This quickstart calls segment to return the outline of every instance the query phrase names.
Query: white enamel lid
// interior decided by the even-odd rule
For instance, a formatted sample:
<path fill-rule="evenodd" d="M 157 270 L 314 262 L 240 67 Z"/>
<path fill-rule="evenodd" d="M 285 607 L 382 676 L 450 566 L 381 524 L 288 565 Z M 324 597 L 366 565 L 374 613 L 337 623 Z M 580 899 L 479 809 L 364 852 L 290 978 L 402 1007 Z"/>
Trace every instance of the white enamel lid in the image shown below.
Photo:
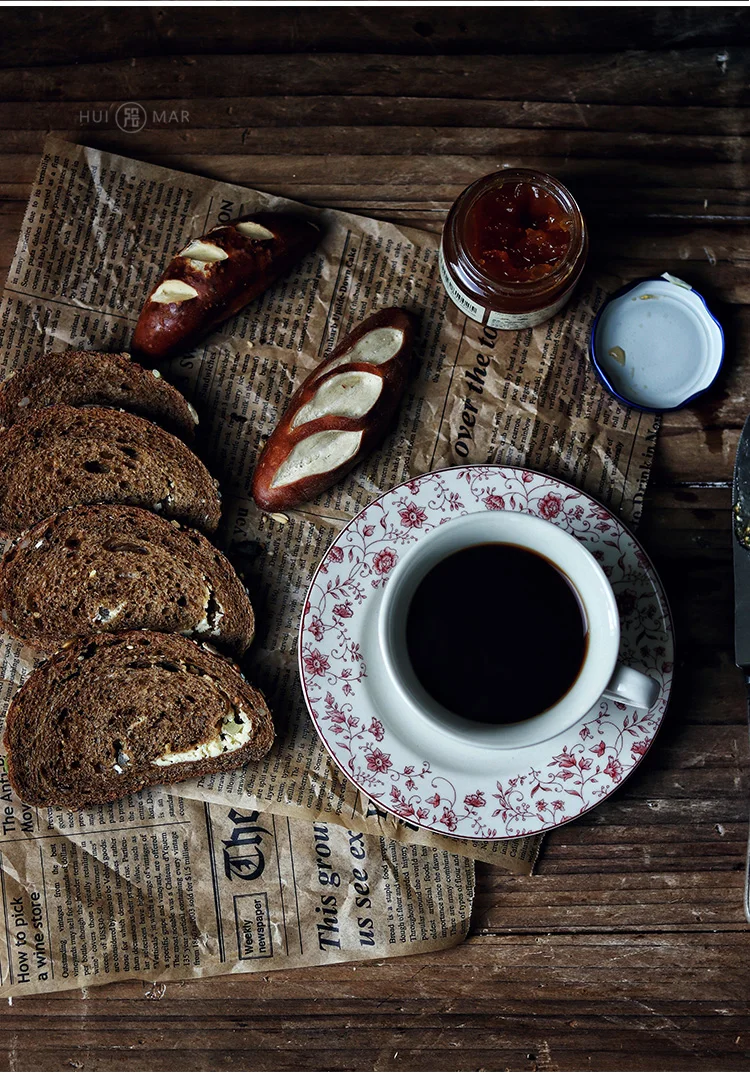
<path fill-rule="evenodd" d="M 709 309 L 703 297 L 684 281 L 666 273 L 658 278 L 641 280 L 626 286 L 607 300 L 598 313 L 592 327 L 590 347 L 593 364 L 606 387 L 624 403 L 643 410 L 663 411 L 682 407 L 710 386 L 721 368 L 724 352 L 724 337 L 721 325 Z"/>

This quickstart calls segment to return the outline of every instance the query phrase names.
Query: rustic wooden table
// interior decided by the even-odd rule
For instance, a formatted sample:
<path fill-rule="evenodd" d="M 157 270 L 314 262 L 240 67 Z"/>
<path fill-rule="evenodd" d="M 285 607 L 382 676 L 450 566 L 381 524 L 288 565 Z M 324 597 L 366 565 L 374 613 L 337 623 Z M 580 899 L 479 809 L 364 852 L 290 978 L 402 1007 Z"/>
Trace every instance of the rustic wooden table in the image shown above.
<path fill-rule="evenodd" d="M 629 277 L 670 269 L 705 291 L 725 323 L 728 359 L 718 384 L 697 406 L 664 417 L 641 533 L 665 580 L 675 610 L 680 664 L 673 703 L 656 747 L 629 783 L 599 809 L 549 837 L 535 878 L 522 880 L 480 865 L 473 935 L 450 952 L 384 963 L 164 985 L 134 983 L 0 1003 L 0 1068 L 19 1069 L 743 1069 L 750 1060 L 749 986 L 750 939 L 740 905 L 748 813 L 746 776 L 748 740 L 743 685 L 733 665 L 729 481 L 739 429 L 748 410 L 750 322 L 749 14 L 736 8 L 678 9 L 227 9 L 215 4 L 209 9 L 5 9 L 0 18 L 0 280 L 7 272 L 45 133 L 325 205 L 438 229 L 446 209 L 466 182 L 504 164 L 541 166 L 570 182 L 590 219 L 594 259 Z M 181 117 L 129 135 L 114 128 L 111 106 L 130 100 Z"/>

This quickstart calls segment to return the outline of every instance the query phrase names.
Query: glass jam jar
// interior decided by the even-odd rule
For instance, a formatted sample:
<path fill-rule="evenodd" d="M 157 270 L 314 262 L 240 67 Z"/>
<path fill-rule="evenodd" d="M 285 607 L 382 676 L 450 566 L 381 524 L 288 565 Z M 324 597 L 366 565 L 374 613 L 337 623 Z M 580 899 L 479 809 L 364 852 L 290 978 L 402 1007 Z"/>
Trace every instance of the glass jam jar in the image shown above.
<path fill-rule="evenodd" d="M 495 329 L 518 329 L 538 325 L 556 314 L 569 299 L 584 267 L 588 249 L 588 237 L 584 219 L 574 198 L 564 185 L 548 174 L 526 169 L 504 169 L 475 181 L 461 193 L 450 210 L 443 230 L 439 259 L 442 282 L 452 302 L 471 319 Z"/>

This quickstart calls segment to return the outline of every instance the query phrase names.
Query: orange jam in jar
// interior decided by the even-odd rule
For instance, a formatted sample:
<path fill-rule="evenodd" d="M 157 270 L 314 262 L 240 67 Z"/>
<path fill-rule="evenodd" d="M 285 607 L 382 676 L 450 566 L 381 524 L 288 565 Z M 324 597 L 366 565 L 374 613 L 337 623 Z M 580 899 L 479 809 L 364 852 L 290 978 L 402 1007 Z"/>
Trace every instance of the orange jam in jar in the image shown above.
<path fill-rule="evenodd" d="M 445 223 L 440 250 L 441 278 L 450 298 L 466 315 L 478 322 L 498 329 L 516 329 L 537 325 L 558 312 L 569 299 L 585 263 L 588 245 L 585 223 L 579 207 L 568 190 L 551 176 L 530 170 L 513 169 L 500 171 L 471 184 L 456 200 Z"/>

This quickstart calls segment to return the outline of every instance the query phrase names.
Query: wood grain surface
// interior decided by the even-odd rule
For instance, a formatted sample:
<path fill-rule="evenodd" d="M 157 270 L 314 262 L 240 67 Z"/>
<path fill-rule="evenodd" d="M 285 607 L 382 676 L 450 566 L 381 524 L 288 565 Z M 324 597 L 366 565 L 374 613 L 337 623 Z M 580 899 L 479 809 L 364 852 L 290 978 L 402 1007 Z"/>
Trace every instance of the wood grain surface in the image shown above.
<path fill-rule="evenodd" d="M 696 406 L 664 417 L 641 534 L 664 579 L 676 615 L 679 667 L 673 703 L 656 747 L 632 779 L 606 804 L 549 837 L 535 878 L 523 879 L 480 865 L 474 931 L 467 943 L 447 953 L 375 964 L 155 985 L 137 982 L 0 1003 L 0 1069 L 289 1069 L 746 1070 L 750 1061 L 750 934 L 742 916 L 742 875 L 748 827 L 748 736 L 743 686 L 732 660 L 732 590 L 729 483 L 738 434 L 750 406 L 750 167 L 750 15 L 739 8 L 395 9 L 238 9 L 215 5 L 210 9 L 36 9 L 4 9 L 0 34 L 0 279 L 9 266 L 43 140 L 48 131 L 98 147 L 306 200 L 436 229 L 460 188 L 477 176 L 505 164 L 543 167 L 571 184 L 590 220 L 594 261 L 632 276 L 670 270 L 702 289 L 726 326 L 727 362 L 718 383 Z M 122 134 L 112 123 L 113 108 L 129 99 L 158 110 L 188 110 L 188 123 L 150 125 L 138 135 Z M 96 122 L 94 110 L 110 109 L 110 122 Z"/>

